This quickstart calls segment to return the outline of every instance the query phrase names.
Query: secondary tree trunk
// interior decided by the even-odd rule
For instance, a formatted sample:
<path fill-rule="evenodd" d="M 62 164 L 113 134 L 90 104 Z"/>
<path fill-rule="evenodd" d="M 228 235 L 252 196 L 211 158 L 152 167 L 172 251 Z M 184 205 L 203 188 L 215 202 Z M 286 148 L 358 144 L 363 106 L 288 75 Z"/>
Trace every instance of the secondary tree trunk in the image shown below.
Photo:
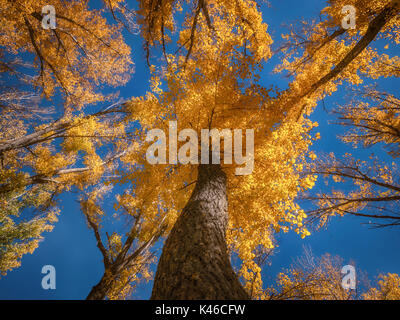
<path fill-rule="evenodd" d="M 86 299 L 87 300 L 103 300 L 107 297 L 106 296 L 108 290 L 107 279 L 105 275 L 105 273 L 102 278 L 97 285 L 93 286 L 89 294 Z"/>
<path fill-rule="evenodd" d="M 166 241 L 159 262 L 155 278 L 151 299 L 156 300 L 166 299 L 185 300 L 214 299 L 224 300 L 249 299 L 248 295 L 243 288 L 231 266 L 226 243 L 226 231 L 228 219 L 226 187 L 226 176 L 219 165 L 199 165 L 197 183 L 189 201 L 186 205 Z"/>

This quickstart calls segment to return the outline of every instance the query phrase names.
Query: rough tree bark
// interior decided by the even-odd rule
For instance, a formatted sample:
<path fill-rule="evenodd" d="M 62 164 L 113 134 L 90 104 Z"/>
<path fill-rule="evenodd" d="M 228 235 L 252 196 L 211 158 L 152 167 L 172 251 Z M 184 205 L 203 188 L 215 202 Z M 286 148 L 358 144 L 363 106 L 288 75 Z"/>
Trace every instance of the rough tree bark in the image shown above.
<path fill-rule="evenodd" d="M 172 230 L 165 244 L 159 262 L 155 278 L 151 299 L 156 300 L 166 299 L 183 300 L 215 299 L 224 300 L 249 299 L 248 295 L 243 288 L 231 266 L 226 241 L 226 231 L 228 219 L 226 187 L 226 176 L 219 165 L 199 165 L 197 182 L 194 191 Z"/>
<path fill-rule="evenodd" d="M 106 275 L 103 275 L 103 276 L 97 285 L 93 286 L 91 290 L 86 299 L 87 300 L 104 300 L 109 289 L 109 282 L 107 279 Z"/>

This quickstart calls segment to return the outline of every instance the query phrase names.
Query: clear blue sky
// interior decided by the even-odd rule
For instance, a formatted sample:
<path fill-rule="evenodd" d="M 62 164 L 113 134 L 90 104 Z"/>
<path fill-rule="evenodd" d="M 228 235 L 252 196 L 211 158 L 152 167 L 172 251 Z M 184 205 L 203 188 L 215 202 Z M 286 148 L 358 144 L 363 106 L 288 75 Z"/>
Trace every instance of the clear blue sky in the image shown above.
<path fill-rule="evenodd" d="M 34 253 L 26 255 L 22 260 L 22 267 L 16 269 L 0 280 L 0 299 L 84 299 L 92 287 L 98 282 L 103 273 L 102 258 L 97 248 L 93 234 L 87 227 L 74 194 L 64 194 L 60 198 L 62 212 L 53 232 L 47 233 L 45 239 Z M 346 262 L 352 260 L 372 278 L 383 272 L 400 273 L 400 229 L 370 229 L 361 223 L 366 221 L 348 217 L 334 220 L 326 231 L 314 233 L 302 241 L 294 232 L 277 236 L 279 248 L 271 260 L 272 265 L 264 270 L 264 279 L 267 284 L 272 283 L 277 273 L 289 266 L 294 258 L 302 254 L 304 244 L 311 247 L 316 256 L 327 253 L 340 255 Z M 280 40 L 280 35 L 284 32 L 283 23 L 287 24 L 301 18 L 318 17 L 319 12 L 325 5 L 325 1 L 317 0 L 298 1 L 294 0 L 270 0 L 271 8 L 263 6 L 263 16 L 275 41 Z M 130 83 L 124 88 L 119 89 L 122 97 L 127 98 L 144 94 L 148 87 L 148 73 L 140 36 L 127 35 L 127 40 L 133 49 L 133 59 L 137 69 Z M 339 155 L 349 150 L 335 136 L 340 128 L 327 123 L 332 118 L 320 105 L 312 117 L 321 123 L 319 128 L 322 138 L 314 147 L 315 151 L 334 152 Z M 57 273 L 57 290 L 42 290 L 41 285 L 41 270 L 44 265 L 54 265 Z M 288 79 L 280 75 L 274 75 L 270 72 L 279 60 L 272 58 L 261 76 L 266 85 L 274 84 L 281 88 L 286 87 Z M 345 88 L 341 89 L 325 101 L 327 109 L 331 109 L 345 97 Z M 131 298 L 138 299 L 147 299 L 151 293 L 152 282 L 148 284 L 140 286 Z M 394 93 L 400 84 L 398 80 L 388 79 L 377 83 L 384 89 Z M 114 195 L 110 195 L 108 200 L 112 203 Z M 388 50 L 389 55 L 396 53 Z M 383 152 L 378 148 L 375 153 Z"/>

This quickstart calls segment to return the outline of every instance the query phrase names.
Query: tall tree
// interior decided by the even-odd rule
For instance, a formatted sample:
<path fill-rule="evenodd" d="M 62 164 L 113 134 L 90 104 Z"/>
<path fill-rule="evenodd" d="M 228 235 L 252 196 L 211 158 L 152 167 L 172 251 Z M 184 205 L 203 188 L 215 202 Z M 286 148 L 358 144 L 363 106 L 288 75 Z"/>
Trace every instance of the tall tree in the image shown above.
<path fill-rule="evenodd" d="M 100 202 L 103 196 L 110 192 L 110 186 L 102 186 L 104 187 L 94 189 L 89 195 L 81 200 L 81 206 L 87 220 L 89 226 L 92 230 L 96 239 L 98 248 L 102 254 L 104 267 L 104 273 L 99 282 L 91 290 L 86 299 L 88 300 L 119 299 L 125 299 L 131 295 L 134 288 L 138 285 L 140 281 L 145 281 L 151 279 L 151 274 L 149 267 L 155 258 L 151 248 L 163 233 L 163 221 L 160 222 L 160 226 L 154 230 L 148 239 L 140 241 L 138 236 L 141 234 L 141 226 L 143 222 L 140 208 L 124 207 L 125 214 L 132 218 L 129 221 L 130 227 L 126 237 L 117 232 L 113 232 L 110 236 L 106 231 L 107 241 L 102 240 L 101 224 L 101 220 L 105 215 L 101 206 Z M 129 215 L 132 210 L 137 214 Z"/>
<path fill-rule="evenodd" d="M 2 76 L 0 99 L 0 243 L 0 270 L 2 274 L 20 265 L 22 255 L 35 249 L 42 238 L 42 233 L 51 229 L 58 213 L 55 196 L 64 191 L 68 191 L 74 186 L 83 188 L 100 180 L 106 170 L 110 170 L 116 159 L 124 155 L 128 150 L 117 149 L 116 138 L 126 136 L 126 130 L 116 119 L 123 113 L 124 103 L 118 103 L 96 112 L 88 112 L 87 107 L 100 102 L 105 102 L 111 99 L 97 90 L 100 85 L 116 86 L 126 83 L 132 70 L 129 47 L 125 44 L 121 34 L 121 27 L 110 25 L 102 15 L 102 11 L 89 9 L 87 1 L 72 1 L 67 5 L 62 1 L 53 1 L 57 24 L 55 29 L 44 29 L 42 23 L 42 9 L 48 2 L 24 0 L 12 1 L 5 0 L 0 2 L 2 31 L 0 37 L 1 72 Z M 108 151 L 100 157 L 98 150 L 102 144 L 110 146 Z"/>
<path fill-rule="evenodd" d="M 254 274 L 261 287 L 260 267 L 254 262 L 254 252 L 258 246 L 270 247 L 272 243 L 269 226 L 276 230 L 287 230 L 291 227 L 304 236 L 309 234 L 302 221 L 306 215 L 294 201 L 298 193 L 313 186 L 315 176 L 302 177 L 301 173 L 307 156 L 316 157 L 307 150 L 313 139 L 309 132 L 315 125 L 306 117 L 324 96 L 334 93 L 340 83 L 347 81 L 352 84 L 359 84 L 364 77 L 377 77 L 389 74 L 379 70 L 380 63 L 385 57 L 368 45 L 378 37 L 397 38 L 399 4 L 395 1 L 350 2 L 357 8 L 358 18 L 356 30 L 343 30 L 341 26 L 343 1 L 330 1 L 330 5 L 323 10 L 324 20 L 310 24 L 298 34 L 293 32 L 287 36 L 288 43 L 284 48 L 285 60 L 278 70 L 287 70 L 295 77 L 286 91 L 276 91 L 261 87 L 258 82 L 258 72 L 271 54 L 269 47 L 271 40 L 255 1 L 215 1 L 195 1 L 189 11 L 179 35 L 177 56 L 168 54 L 168 30 L 174 28 L 172 17 L 181 10 L 181 3 L 173 1 L 141 1 L 141 24 L 145 31 L 145 48 L 158 45 L 162 47 L 166 63 L 161 75 L 155 74 L 153 93 L 131 103 L 143 126 L 143 131 L 158 128 L 168 131 L 168 122 L 176 120 L 180 128 L 193 128 L 199 137 L 203 128 L 255 128 L 255 166 L 252 176 L 237 176 L 232 165 L 198 164 L 196 157 L 188 162 L 194 166 L 179 164 L 150 166 L 142 160 L 152 189 L 157 185 L 156 201 L 181 213 L 178 217 L 170 215 L 167 223 L 172 228 L 159 262 L 152 295 L 153 299 L 205 299 L 218 298 L 235 299 L 248 297 L 235 278 L 229 262 L 229 248 L 237 251 L 243 263 L 239 274 L 245 281 L 245 288 L 254 287 Z M 181 196 L 180 189 L 186 190 Z"/>

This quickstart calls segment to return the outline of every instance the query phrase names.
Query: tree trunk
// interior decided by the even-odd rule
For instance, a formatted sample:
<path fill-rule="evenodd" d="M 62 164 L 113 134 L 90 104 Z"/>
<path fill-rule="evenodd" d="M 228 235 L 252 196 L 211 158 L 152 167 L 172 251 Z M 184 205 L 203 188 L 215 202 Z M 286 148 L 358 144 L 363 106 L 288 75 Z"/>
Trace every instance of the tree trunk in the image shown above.
<path fill-rule="evenodd" d="M 226 231 L 228 219 L 226 188 L 226 176 L 219 165 L 199 165 L 197 182 L 194 191 L 173 228 L 165 244 L 159 262 L 155 278 L 151 299 L 156 300 L 188 300 L 213 299 L 224 300 L 249 299 L 248 295 L 243 288 L 231 266 L 226 243 Z"/>
<path fill-rule="evenodd" d="M 105 273 L 102 278 L 97 285 L 93 286 L 89 294 L 86 299 L 87 300 L 103 300 L 107 297 L 106 296 L 108 289 L 106 273 Z"/>

